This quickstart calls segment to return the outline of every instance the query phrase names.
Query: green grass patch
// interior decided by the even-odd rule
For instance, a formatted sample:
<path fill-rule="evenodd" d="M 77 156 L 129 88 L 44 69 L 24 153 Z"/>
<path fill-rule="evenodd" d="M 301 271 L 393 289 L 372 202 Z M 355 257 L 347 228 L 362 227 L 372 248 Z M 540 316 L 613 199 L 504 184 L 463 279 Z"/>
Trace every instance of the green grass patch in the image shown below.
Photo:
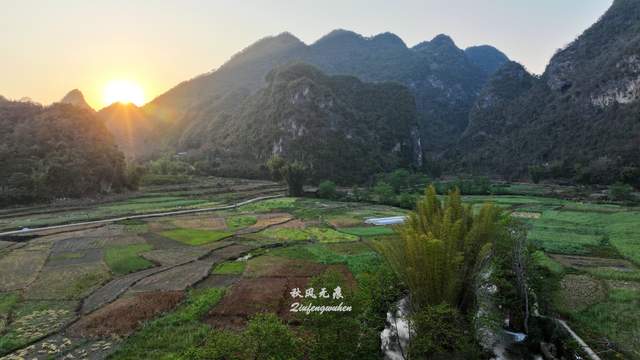
<path fill-rule="evenodd" d="M 270 212 L 278 210 L 287 210 L 291 209 L 295 207 L 296 198 L 287 197 L 281 198 L 269 199 L 248 204 L 242 206 L 238 208 L 239 211 L 254 212 L 261 213 Z"/>
<path fill-rule="evenodd" d="M 354 235 L 339 232 L 330 228 L 323 228 L 313 227 L 311 228 L 298 229 L 292 228 L 270 228 L 263 231 L 260 234 L 265 237 L 282 241 L 305 241 L 307 240 L 327 243 L 357 241 L 358 237 Z"/>
<path fill-rule="evenodd" d="M 631 281 L 640 281 L 640 271 L 636 270 L 626 271 L 618 270 L 610 268 L 589 268 L 584 270 L 596 278 L 608 280 Z"/>
<path fill-rule="evenodd" d="M 381 256 L 376 252 L 370 249 L 361 248 L 356 251 L 335 247 L 339 244 L 311 244 L 309 245 L 299 245 L 281 248 L 270 251 L 270 255 L 296 259 L 315 261 L 324 264 L 342 264 L 346 265 L 356 278 L 365 273 L 375 273 L 384 262 Z"/>
<path fill-rule="evenodd" d="M 162 232 L 161 235 L 181 242 L 189 245 L 196 246 L 214 242 L 233 235 L 231 232 L 216 230 L 185 229 L 175 229 Z"/>
<path fill-rule="evenodd" d="M 338 231 L 340 232 L 357 236 L 365 237 L 374 236 L 387 235 L 391 235 L 395 233 L 395 232 L 392 228 L 383 226 L 372 226 L 368 227 L 361 227 L 339 228 Z"/>
<path fill-rule="evenodd" d="M 217 265 L 213 271 L 213 274 L 242 274 L 246 267 L 246 261 L 230 261 Z"/>
<path fill-rule="evenodd" d="M 210 336 L 215 330 L 200 321 L 203 316 L 220 301 L 224 294 L 224 289 L 214 288 L 210 289 L 193 290 L 189 293 L 185 303 L 172 312 L 145 324 L 141 330 L 128 338 L 124 342 L 112 356 L 113 359 L 140 359 L 144 358 L 163 359 L 178 359 L 187 358 L 186 354 L 203 344 L 206 338 Z"/>
<path fill-rule="evenodd" d="M 547 269 L 551 272 L 555 274 L 560 274 L 564 271 L 564 267 L 561 264 L 547 256 L 543 251 L 537 251 L 532 254 L 533 260 L 537 265 L 543 267 Z"/>
<path fill-rule="evenodd" d="M 579 329 L 584 329 L 589 336 L 585 341 L 589 341 L 592 336 L 594 340 L 605 337 L 617 345 L 615 346 L 628 354 L 640 354 L 640 310 L 640 292 L 636 290 L 624 289 L 615 289 L 610 291 L 606 300 L 577 313 L 572 314 L 572 317 L 577 324 Z"/>
<path fill-rule="evenodd" d="M 153 263 L 143 258 L 139 255 L 140 253 L 152 250 L 152 246 L 148 244 L 134 244 L 128 245 L 110 247 L 106 249 L 105 257 L 105 261 L 115 275 L 122 275 L 148 268 L 153 266 Z"/>
<path fill-rule="evenodd" d="M 20 295 L 15 292 L 10 292 L 6 293 L 0 293 L 0 316 L 6 315 L 10 313 L 20 300 Z"/>
<path fill-rule="evenodd" d="M 255 216 L 247 215 L 238 215 L 240 216 L 235 216 L 228 218 L 225 220 L 228 228 L 233 231 L 248 227 L 253 225 L 257 223 L 257 219 Z"/>

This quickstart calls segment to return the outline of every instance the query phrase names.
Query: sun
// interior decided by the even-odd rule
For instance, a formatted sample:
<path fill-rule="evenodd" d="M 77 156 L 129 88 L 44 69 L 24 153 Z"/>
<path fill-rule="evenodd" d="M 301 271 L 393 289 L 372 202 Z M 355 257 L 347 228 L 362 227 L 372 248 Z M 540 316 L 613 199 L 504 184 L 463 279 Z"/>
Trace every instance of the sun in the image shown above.
<path fill-rule="evenodd" d="M 142 88 L 138 83 L 128 80 L 110 80 L 105 86 L 103 90 L 103 103 L 107 106 L 117 102 L 124 103 L 131 103 L 140 106 L 144 104 L 144 92 Z"/>

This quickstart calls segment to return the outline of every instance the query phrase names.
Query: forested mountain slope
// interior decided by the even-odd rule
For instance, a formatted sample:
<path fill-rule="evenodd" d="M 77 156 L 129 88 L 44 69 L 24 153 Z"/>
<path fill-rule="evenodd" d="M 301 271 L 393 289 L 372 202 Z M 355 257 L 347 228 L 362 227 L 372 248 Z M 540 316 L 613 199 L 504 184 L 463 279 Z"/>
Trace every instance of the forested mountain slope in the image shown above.
<path fill-rule="evenodd" d="M 414 98 L 404 86 L 390 83 L 365 83 L 354 77 L 342 76 L 327 76 L 312 66 L 298 63 L 275 68 L 268 74 L 267 87 L 247 97 L 234 113 L 221 115 L 204 125 L 214 127 L 215 131 L 205 128 L 190 128 L 194 134 L 206 134 L 201 143 L 190 144 L 204 152 L 200 156 L 214 172 L 242 176 L 257 174 L 271 156 L 277 154 L 289 159 L 302 160 L 309 168 L 310 175 L 318 179 L 328 178 L 346 182 L 361 181 L 376 172 L 420 163 L 422 154 L 418 132 Z"/>
<path fill-rule="evenodd" d="M 532 166 L 545 176 L 571 178 L 584 182 L 609 183 L 618 180 L 629 181 L 640 176 L 640 73 L 640 0 L 616 0 L 611 7 L 599 20 L 572 43 L 555 54 L 541 77 L 533 78 L 511 63 L 497 72 L 476 101 L 470 116 L 470 124 L 457 149 L 458 163 L 468 170 L 478 164 L 485 170 L 512 176 L 524 176 Z"/>
<path fill-rule="evenodd" d="M 212 121 L 224 114 L 233 115 L 247 96 L 266 86 L 265 76 L 276 66 L 299 62 L 310 63 L 329 75 L 352 75 L 369 82 L 395 81 L 407 86 L 416 99 L 419 129 L 423 144 L 428 151 L 436 152 L 455 142 L 466 126 L 468 110 L 491 71 L 509 59 L 496 49 L 486 46 L 480 51 L 472 51 L 470 56 L 456 46 L 448 36 L 440 35 L 430 41 L 426 41 L 412 48 L 408 48 L 401 39 L 389 32 L 368 38 L 346 30 L 335 30 L 311 45 L 307 45 L 289 33 L 262 39 L 234 56 L 219 69 L 184 82 L 156 98 L 142 109 L 155 122 L 162 122 L 162 136 L 183 151 L 199 150 L 193 145 L 202 143 L 198 137 L 206 138 L 208 133 L 188 131 L 194 128 L 217 131 Z"/>
<path fill-rule="evenodd" d="M 0 180 L 0 203 L 6 203 L 88 195 L 121 187 L 125 184 L 124 171 L 125 165 L 123 155 L 117 148 L 109 132 L 93 111 L 66 104 L 56 104 L 46 107 L 34 103 L 0 100 Z"/>

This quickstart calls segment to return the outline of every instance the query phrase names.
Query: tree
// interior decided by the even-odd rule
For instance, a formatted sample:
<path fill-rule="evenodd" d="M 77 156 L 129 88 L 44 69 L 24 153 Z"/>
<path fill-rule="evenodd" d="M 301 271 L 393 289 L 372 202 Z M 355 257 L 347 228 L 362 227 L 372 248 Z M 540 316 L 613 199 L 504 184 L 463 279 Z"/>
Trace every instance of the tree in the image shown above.
<path fill-rule="evenodd" d="M 307 176 L 307 167 L 303 163 L 298 161 L 293 161 L 295 162 L 285 165 L 282 169 L 282 174 L 285 181 L 287 183 L 289 196 L 302 196 L 304 193 L 303 187 Z"/>
<path fill-rule="evenodd" d="M 380 242 L 376 245 L 400 279 L 409 288 L 412 307 L 418 311 L 432 305 L 446 303 L 464 311 L 470 303 L 472 295 L 473 281 L 481 259 L 490 253 L 491 241 L 502 231 L 502 224 L 498 221 L 502 212 L 496 207 L 486 203 L 476 214 L 469 206 L 462 204 L 459 190 L 451 191 L 443 203 L 437 198 L 435 188 L 429 185 L 423 198 L 418 201 L 415 212 L 410 213 L 407 221 L 398 227 L 399 239 L 395 241 Z"/>
<path fill-rule="evenodd" d="M 392 186 L 387 183 L 383 181 L 378 181 L 373 189 L 374 194 L 376 195 L 379 202 L 385 203 L 389 203 L 394 199 L 395 195 L 394 191 Z"/>
<path fill-rule="evenodd" d="M 285 160 L 280 156 L 274 153 L 267 162 L 267 167 L 274 181 L 283 181 L 283 169 L 287 164 Z"/>
<path fill-rule="evenodd" d="M 321 183 L 320 184 L 318 188 L 318 196 L 322 198 L 331 199 L 333 199 L 337 197 L 336 185 L 333 181 L 326 180 Z"/>

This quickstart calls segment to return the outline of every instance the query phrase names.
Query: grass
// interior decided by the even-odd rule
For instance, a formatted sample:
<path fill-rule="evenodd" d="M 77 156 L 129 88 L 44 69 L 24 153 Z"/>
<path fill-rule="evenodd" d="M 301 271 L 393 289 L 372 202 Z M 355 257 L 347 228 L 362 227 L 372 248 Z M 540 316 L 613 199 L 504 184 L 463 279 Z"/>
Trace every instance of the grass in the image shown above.
<path fill-rule="evenodd" d="M 358 241 L 358 236 L 342 233 L 329 228 L 324 228 L 312 227 L 310 228 L 299 229 L 291 228 L 270 228 L 259 233 L 266 237 L 283 241 L 300 241 L 313 240 L 324 243 Z"/>
<path fill-rule="evenodd" d="M 607 280 L 631 281 L 635 281 L 640 282 L 640 270 L 624 271 L 608 268 L 591 268 L 585 271 L 597 278 Z"/>
<path fill-rule="evenodd" d="M 20 297 L 18 293 L 14 292 L 7 293 L 0 293 L 0 317 L 4 316 L 9 314 L 14 307 L 19 303 Z"/>
<path fill-rule="evenodd" d="M 640 357 L 640 310 L 640 291 L 627 289 L 615 289 L 610 291 L 605 301 L 590 307 L 582 311 L 572 314 L 572 318 L 578 325 L 579 329 L 583 329 L 587 335 L 587 341 L 598 342 L 602 342 L 602 335 L 611 341 L 620 349 L 628 355 L 635 354 L 634 358 Z"/>
<path fill-rule="evenodd" d="M 547 256 L 543 251 L 537 251 L 532 254 L 533 260 L 536 264 L 547 269 L 555 274 L 560 274 L 564 271 L 564 267 L 561 264 Z"/>
<path fill-rule="evenodd" d="M 331 264 L 342 264 L 346 265 L 356 278 L 365 273 L 375 273 L 384 262 L 381 256 L 376 252 L 368 248 L 360 248 L 355 251 L 351 248 L 338 247 L 338 245 L 350 245 L 348 244 L 311 244 L 307 245 L 300 245 L 280 248 L 269 253 L 274 256 L 279 256 L 294 259 L 308 260 L 330 265 Z"/>
<path fill-rule="evenodd" d="M 220 301 L 224 294 L 224 289 L 214 288 L 210 289 L 194 290 L 190 291 L 185 302 L 174 311 L 145 324 L 141 330 L 125 340 L 118 350 L 112 355 L 112 359 L 140 359 L 144 358 L 163 359 L 174 359 L 185 358 L 186 354 L 202 344 L 206 338 L 216 331 L 199 320 Z"/>
<path fill-rule="evenodd" d="M 175 229 L 162 232 L 161 235 L 189 245 L 196 246 L 214 242 L 233 235 L 231 232 L 219 230 L 182 229 Z"/>
<path fill-rule="evenodd" d="M 248 204 L 242 206 L 237 209 L 240 211 L 253 212 L 260 213 L 271 212 L 277 210 L 288 210 L 294 208 L 297 200 L 296 198 L 284 197 L 286 198 L 281 198 L 269 199 Z"/>
<path fill-rule="evenodd" d="M 225 274 L 223 275 L 232 274 L 241 274 L 244 272 L 246 265 L 246 261 L 231 261 L 220 264 L 216 266 L 212 273 L 215 274 Z"/>
<path fill-rule="evenodd" d="M 73 319 L 74 315 L 74 309 L 77 305 L 77 302 L 60 301 L 28 301 L 15 305 L 12 311 L 12 321 L 4 332 L 0 335 L 0 356 L 11 352 L 25 346 L 34 340 L 61 329 L 64 325 Z"/>
<path fill-rule="evenodd" d="M 359 227 L 341 228 L 337 231 L 344 233 L 364 237 L 376 236 L 385 235 L 391 235 L 395 233 L 393 229 L 389 227 L 379 226 L 372 226 L 368 227 Z"/>
<path fill-rule="evenodd" d="M 247 215 L 238 215 L 240 216 L 235 216 L 225 219 L 226 223 L 229 229 L 233 231 L 248 227 L 257 223 L 257 219 L 255 216 Z"/>
<path fill-rule="evenodd" d="M 106 249 L 105 257 L 105 261 L 113 273 L 117 275 L 123 275 L 145 269 L 153 266 L 153 263 L 143 258 L 139 255 L 140 253 L 152 250 L 152 246 L 148 244 L 134 244 L 128 245 L 110 247 Z"/>

